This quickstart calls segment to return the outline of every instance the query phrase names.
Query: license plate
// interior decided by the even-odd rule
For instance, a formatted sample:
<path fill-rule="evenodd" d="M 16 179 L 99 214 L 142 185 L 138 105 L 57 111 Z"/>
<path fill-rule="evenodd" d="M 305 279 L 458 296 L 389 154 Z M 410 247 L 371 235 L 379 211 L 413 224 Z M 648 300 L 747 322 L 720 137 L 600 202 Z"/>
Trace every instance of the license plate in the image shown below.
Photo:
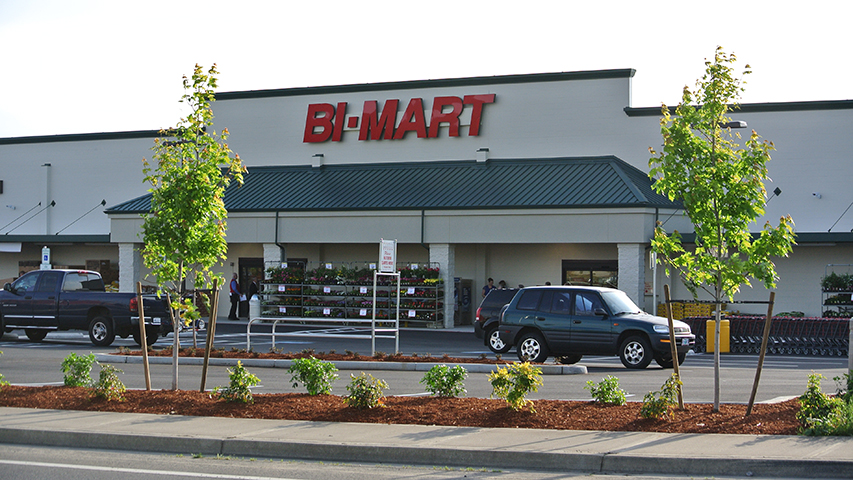
<path fill-rule="evenodd" d="M 152 324 L 155 325 L 160 325 L 161 323 L 161 318 L 159 317 L 154 317 L 152 321 Z"/>
<path fill-rule="evenodd" d="M 683 347 L 684 346 L 688 346 L 689 344 L 689 339 L 687 338 L 683 338 L 681 343 Z"/>

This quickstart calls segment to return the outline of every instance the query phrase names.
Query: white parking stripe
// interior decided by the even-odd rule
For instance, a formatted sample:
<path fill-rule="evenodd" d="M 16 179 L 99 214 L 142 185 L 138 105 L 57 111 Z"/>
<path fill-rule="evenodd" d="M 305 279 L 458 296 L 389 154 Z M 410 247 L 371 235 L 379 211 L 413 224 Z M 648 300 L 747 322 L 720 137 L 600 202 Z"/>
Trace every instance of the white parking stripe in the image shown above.
<path fill-rule="evenodd" d="M 230 479 L 271 480 L 297 480 L 295 479 L 283 479 L 280 477 L 263 477 L 239 475 L 213 474 L 194 472 L 162 471 L 156 470 L 107 467 L 67 464 L 6 460 L 0 460 L 0 464 L 54 468 L 67 469 L 97 471 L 123 473 L 128 473 L 154 475 L 177 476 L 199 478 Z"/>

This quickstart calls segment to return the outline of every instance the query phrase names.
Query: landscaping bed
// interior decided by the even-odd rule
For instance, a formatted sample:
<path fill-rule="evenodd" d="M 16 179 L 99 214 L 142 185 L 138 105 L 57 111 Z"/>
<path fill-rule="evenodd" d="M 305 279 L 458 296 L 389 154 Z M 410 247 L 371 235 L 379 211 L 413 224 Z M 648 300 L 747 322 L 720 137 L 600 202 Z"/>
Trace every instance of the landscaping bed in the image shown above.
<path fill-rule="evenodd" d="M 607 406 L 593 402 L 546 400 L 533 400 L 536 414 L 527 410 L 513 411 L 504 400 L 473 398 L 400 397 L 389 396 L 384 399 L 384 407 L 361 410 L 347 406 L 341 397 L 336 395 L 278 394 L 256 394 L 252 404 L 229 403 L 198 391 L 166 390 L 151 391 L 127 390 L 124 401 L 108 401 L 92 398 L 89 388 L 55 386 L 41 387 L 4 386 L 0 392 L 0 406 L 32 408 L 143 413 L 176 415 L 340 422 L 459 426 L 490 428 L 521 428 L 575 430 L 635 431 L 655 432 L 796 435 L 799 425 L 795 417 L 800 402 L 795 399 L 780 403 L 755 405 L 751 416 L 745 417 L 746 405 L 723 404 L 717 413 L 712 412 L 712 404 L 686 404 L 684 410 L 675 410 L 669 420 L 642 419 L 639 413 L 642 403 L 630 402 L 623 406 Z"/>

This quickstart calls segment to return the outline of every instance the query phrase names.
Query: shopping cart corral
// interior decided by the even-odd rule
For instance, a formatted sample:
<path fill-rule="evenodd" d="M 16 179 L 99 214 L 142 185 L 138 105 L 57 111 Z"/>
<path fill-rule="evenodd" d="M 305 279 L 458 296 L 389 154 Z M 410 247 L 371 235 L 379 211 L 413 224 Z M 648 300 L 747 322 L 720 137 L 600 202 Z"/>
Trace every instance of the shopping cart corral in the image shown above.
<path fill-rule="evenodd" d="M 772 317 L 766 354 L 824 356 L 847 356 L 849 349 L 849 338 L 850 318 L 818 317 Z M 759 354 L 761 345 L 765 318 L 754 316 L 738 316 L 725 315 L 721 318 L 730 322 L 730 353 Z M 693 349 L 698 353 L 706 352 L 706 322 L 715 320 L 710 316 L 695 316 L 681 319 L 690 325 L 692 332 L 696 334 L 696 345 Z"/>

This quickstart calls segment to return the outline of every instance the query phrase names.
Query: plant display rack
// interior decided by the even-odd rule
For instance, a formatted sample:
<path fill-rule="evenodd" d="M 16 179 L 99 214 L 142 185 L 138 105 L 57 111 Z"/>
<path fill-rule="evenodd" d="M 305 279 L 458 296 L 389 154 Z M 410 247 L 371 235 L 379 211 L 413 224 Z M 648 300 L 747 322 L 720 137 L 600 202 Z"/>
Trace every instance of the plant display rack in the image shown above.
<path fill-rule="evenodd" d="M 825 268 L 825 274 L 821 281 L 821 309 L 823 316 L 828 318 L 841 317 L 848 318 L 853 316 L 853 300 L 850 299 L 853 294 L 853 264 L 828 264 Z"/>
<path fill-rule="evenodd" d="M 305 269 L 300 266 L 267 268 L 267 279 L 263 281 L 259 295 L 261 299 L 261 318 L 274 320 L 285 318 L 314 319 L 321 323 L 336 322 L 355 325 L 365 321 L 372 321 L 374 302 L 373 269 L 348 266 L 326 264 L 314 269 Z M 399 304 L 396 283 L 385 278 L 376 287 L 376 318 L 379 325 L 393 323 L 399 305 L 400 325 L 404 327 L 440 327 L 443 323 L 443 310 L 444 286 L 439 277 L 438 267 L 433 264 L 404 264 L 398 266 L 400 277 Z"/>

